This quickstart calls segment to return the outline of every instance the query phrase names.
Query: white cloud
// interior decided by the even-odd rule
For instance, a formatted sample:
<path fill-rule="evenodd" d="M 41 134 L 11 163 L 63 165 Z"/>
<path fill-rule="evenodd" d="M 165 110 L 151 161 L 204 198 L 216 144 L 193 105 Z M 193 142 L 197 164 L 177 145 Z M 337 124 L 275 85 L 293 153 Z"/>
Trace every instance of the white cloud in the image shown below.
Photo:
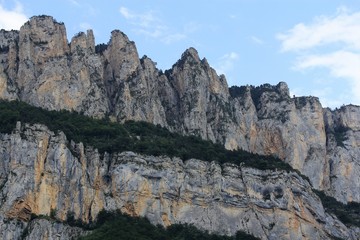
<path fill-rule="evenodd" d="M 360 50 L 360 12 L 350 13 L 346 8 L 339 8 L 336 15 L 331 17 L 323 16 L 316 17 L 312 23 L 307 25 L 303 23 L 299 23 L 285 33 L 279 34 L 278 33 L 277 38 L 282 41 L 282 51 L 296 51 L 313 48 L 319 46 L 335 43 L 339 43 L 346 44 L 346 46 L 355 49 Z"/>
<path fill-rule="evenodd" d="M 13 30 L 11 29 L 18 30 L 28 19 L 28 18 L 23 11 L 23 8 L 20 2 L 15 2 L 16 4 L 14 8 L 15 9 L 10 10 L 6 9 L 1 5 L 0 6 L 0 29 Z"/>
<path fill-rule="evenodd" d="M 290 96 L 297 96 L 295 97 L 302 96 L 315 96 L 319 98 L 321 103 L 323 107 L 329 107 L 333 109 L 342 105 L 346 103 L 347 97 L 347 96 L 342 93 L 340 93 L 336 92 L 333 88 L 329 87 L 323 87 L 325 88 L 317 89 L 310 89 L 309 93 L 309 89 L 306 89 L 298 88 L 290 90 Z M 338 98 L 333 98 L 334 95 L 338 96 L 336 97 Z"/>
<path fill-rule="evenodd" d="M 179 33 L 174 33 L 176 34 L 172 34 L 165 36 L 162 40 L 163 42 L 167 44 L 171 44 L 173 42 L 182 41 L 180 40 L 186 39 L 187 36 L 185 34 Z"/>
<path fill-rule="evenodd" d="M 239 59 L 239 55 L 235 52 L 231 52 L 224 55 L 220 58 L 216 68 L 217 73 L 219 74 L 223 74 L 228 75 L 227 72 L 231 71 L 234 67 L 235 62 Z"/>
<path fill-rule="evenodd" d="M 152 11 L 151 11 L 141 14 L 136 13 L 131 11 L 127 8 L 123 7 L 121 7 L 119 11 L 124 18 L 131 21 L 131 23 L 139 27 L 148 29 L 149 28 L 163 28 L 161 21 L 156 17 Z"/>
<path fill-rule="evenodd" d="M 152 11 L 143 14 L 139 14 L 132 12 L 128 9 L 124 7 L 121 7 L 120 9 L 120 13 L 121 13 L 123 17 L 129 20 L 133 21 L 133 23 L 142 27 L 147 28 L 152 26 L 161 24 L 159 19 L 157 19 Z"/>
<path fill-rule="evenodd" d="M 91 24 L 86 22 L 81 22 L 83 23 L 79 23 L 81 24 L 79 25 L 82 30 L 85 31 L 91 29 L 92 29 L 92 28 Z"/>
<path fill-rule="evenodd" d="M 157 39 L 166 44 L 170 44 L 174 42 L 180 41 L 187 38 L 187 34 L 196 31 L 198 27 L 196 24 L 192 23 L 185 25 L 182 32 L 175 32 L 171 31 L 169 27 L 158 17 L 157 17 L 153 11 L 149 11 L 144 13 L 137 13 L 132 11 L 125 7 L 121 7 L 119 10 L 120 14 L 131 23 L 134 27 L 133 31 L 138 34 L 144 35 L 144 36 L 152 38 Z"/>
<path fill-rule="evenodd" d="M 351 91 L 352 99 L 356 105 L 360 103 L 360 65 L 360 54 L 347 51 L 341 50 L 329 54 L 315 55 L 309 55 L 298 59 L 298 61 L 295 65 L 295 68 L 301 70 L 315 68 L 324 68 L 328 69 L 330 73 L 333 77 L 340 78 L 344 80 L 348 81 L 351 86 Z"/>
<path fill-rule="evenodd" d="M 250 39 L 255 43 L 259 45 L 263 45 L 264 43 L 265 42 L 261 39 L 255 36 L 251 36 Z"/>
<path fill-rule="evenodd" d="M 293 69 L 303 71 L 307 74 L 310 69 L 317 74 L 316 70 L 326 70 L 328 74 L 327 77 L 322 76 L 321 79 L 331 78 L 336 79 L 338 89 L 316 92 L 322 97 L 322 101 L 327 105 L 333 107 L 335 103 L 350 103 L 360 105 L 360 16 L 360 12 L 350 12 L 349 9 L 343 7 L 338 9 L 335 15 L 331 16 L 321 16 L 314 18 L 313 22 L 309 24 L 299 23 L 285 33 L 276 35 L 281 42 L 281 49 L 283 52 L 292 51 L 297 54 L 297 59 Z M 347 95 L 338 92 L 344 91 L 344 86 L 350 86 L 350 90 L 347 91 Z M 316 84 L 316 79 L 311 80 Z"/>
<path fill-rule="evenodd" d="M 131 19 L 135 18 L 134 14 L 131 14 L 128 9 L 124 7 L 120 7 L 120 10 L 119 10 L 122 16 L 126 18 L 127 19 Z"/>
<path fill-rule="evenodd" d="M 70 3 L 78 7 L 80 7 L 81 6 L 79 2 L 75 0 L 68 0 Z"/>

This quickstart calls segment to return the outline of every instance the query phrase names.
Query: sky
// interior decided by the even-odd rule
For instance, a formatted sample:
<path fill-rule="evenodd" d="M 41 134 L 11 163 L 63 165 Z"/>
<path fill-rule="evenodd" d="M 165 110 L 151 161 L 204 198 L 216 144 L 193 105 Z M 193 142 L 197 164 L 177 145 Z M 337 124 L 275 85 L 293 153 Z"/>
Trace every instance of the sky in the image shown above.
<path fill-rule="evenodd" d="M 360 0 L 199 0 L 102 0 L 0 0 L 0 29 L 19 29 L 30 17 L 43 14 L 53 16 L 58 22 L 64 22 L 67 29 L 67 35 L 69 42 L 76 33 L 90 29 L 94 30 L 96 44 L 108 43 L 111 31 L 115 29 L 121 30 L 136 44 L 140 57 L 146 55 L 156 62 L 159 69 L 167 70 L 180 58 L 182 53 L 191 46 L 198 50 L 200 58 L 206 58 L 210 64 L 218 73 L 226 76 L 229 86 L 253 85 L 257 86 L 265 83 L 276 84 L 282 81 L 288 84 L 291 96 L 318 96 L 324 107 L 336 108 L 349 104 L 360 105 Z"/>

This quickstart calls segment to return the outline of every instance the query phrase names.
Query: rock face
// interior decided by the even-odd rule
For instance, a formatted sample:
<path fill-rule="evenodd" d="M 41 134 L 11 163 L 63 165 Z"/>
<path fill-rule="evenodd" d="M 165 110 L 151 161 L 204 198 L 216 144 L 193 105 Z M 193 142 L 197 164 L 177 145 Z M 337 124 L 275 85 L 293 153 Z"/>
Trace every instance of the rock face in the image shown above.
<path fill-rule="evenodd" d="M 38 240 L 62 240 L 75 239 L 79 237 L 87 234 L 87 232 L 80 228 L 76 227 L 71 227 L 62 223 L 52 220 L 40 219 L 36 219 L 29 222 L 25 222 L 20 220 L 10 220 L 6 218 L 1 217 L 0 224 L 0 237 L 5 240 L 9 239 Z"/>
<path fill-rule="evenodd" d="M 330 171 L 330 185 L 329 195 L 335 195 L 341 202 L 354 201 L 359 202 L 360 196 L 360 157 L 360 107 L 351 105 L 344 107 L 332 112 L 326 108 L 324 112 L 327 134 L 327 155 Z"/>
<path fill-rule="evenodd" d="M 194 134 L 206 139 L 223 144 L 228 149 L 242 149 L 255 153 L 277 156 L 311 179 L 312 187 L 326 191 L 330 195 L 345 203 L 353 201 L 360 202 L 360 132 L 360 108 L 356 106 L 345 106 L 337 110 L 323 109 L 317 97 L 290 97 L 287 85 L 282 82 L 275 86 L 267 84 L 258 87 L 248 86 L 228 88 L 225 76 L 218 76 L 205 59 L 200 59 L 196 49 L 190 48 L 183 53 L 180 60 L 164 73 L 156 68 L 156 64 L 149 58 L 145 56 L 139 59 L 135 44 L 123 33 L 117 30 L 112 32 L 109 44 L 95 46 L 92 30 L 78 34 L 68 43 L 64 25 L 47 16 L 32 17 L 19 31 L 0 31 L 0 98 L 10 100 L 17 99 L 41 107 L 52 110 L 64 109 L 77 111 L 96 118 L 108 117 L 115 121 L 140 120 L 162 125 L 173 131 L 185 134 Z"/>
<path fill-rule="evenodd" d="M 229 164 L 220 165 L 193 159 L 184 162 L 177 158 L 143 156 L 130 152 L 99 156 L 98 152 L 90 147 L 86 148 L 81 144 L 69 143 L 63 133 L 55 134 L 42 125 L 24 126 L 18 125 L 13 134 L 0 134 L 1 180 L 1 189 L 0 226 L 3 239 L 15 239 L 22 235 L 29 239 L 66 239 L 86 233 L 82 230 L 44 219 L 36 219 L 28 222 L 31 214 L 53 216 L 60 220 L 65 220 L 68 213 L 73 212 L 76 219 L 81 219 L 86 222 L 95 219 L 101 209 L 111 210 L 120 209 L 124 212 L 136 216 L 146 216 L 152 223 L 167 226 L 174 223 L 191 223 L 200 228 L 223 234 L 233 235 L 240 229 L 262 239 L 327 239 L 335 237 L 346 239 L 359 239 L 358 228 L 349 229 L 333 216 L 325 212 L 320 200 L 312 191 L 311 185 L 294 172 L 274 171 L 265 171 Z"/>
<path fill-rule="evenodd" d="M 18 90 L 14 83 L 11 79 L 15 79 L 17 74 L 18 64 L 17 59 L 18 53 L 18 49 L 19 33 L 16 31 L 12 31 L 8 32 L 0 29 L 0 63 L 1 61 L 0 68 L 0 98 L 3 99 L 13 100 L 18 98 L 17 94 Z"/>
<path fill-rule="evenodd" d="M 97 117 L 103 117 L 108 110 L 108 106 L 102 76 L 102 65 L 100 57 L 95 54 L 93 32 L 89 31 L 87 36 L 82 33 L 74 37 L 69 47 L 67 40 L 65 26 L 61 23 L 56 22 L 52 17 L 41 16 L 41 17 L 32 18 L 22 27 L 17 35 L 8 45 L 9 53 L 3 52 L 4 56 L 8 56 L 6 62 L 9 66 L 4 68 L 2 82 L 6 82 L 7 90 L 2 90 L 6 99 L 6 92 L 16 94 L 17 98 L 30 104 L 52 110 L 62 109 L 73 110 Z M 12 50 L 12 44 L 16 46 L 14 50 Z M 15 52 L 10 55 L 10 50 Z M 9 87 L 14 88 L 16 90 L 9 89 Z"/>

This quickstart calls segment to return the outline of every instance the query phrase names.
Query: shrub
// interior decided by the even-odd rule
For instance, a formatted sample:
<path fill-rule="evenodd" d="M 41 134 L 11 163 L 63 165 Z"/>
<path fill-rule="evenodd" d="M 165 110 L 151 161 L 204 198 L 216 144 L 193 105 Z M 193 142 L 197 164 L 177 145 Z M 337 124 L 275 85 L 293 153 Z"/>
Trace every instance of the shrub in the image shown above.
<path fill-rule="evenodd" d="M 327 212 L 331 213 L 337 216 L 338 217 L 340 221 L 347 225 L 353 225 L 359 227 L 360 227 L 360 203 L 353 202 L 347 203 L 349 204 L 344 204 L 336 200 L 335 198 L 325 195 L 325 193 L 321 191 L 314 189 L 312 190 L 318 195 L 321 200 L 323 205 Z"/>
<path fill-rule="evenodd" d="M 59 131 L 63 131 L 69 140 L 77 142 L 82 142 L 86 145 L 96 147 L 100 153 L 108 152 L 109 153 L 127 151 L 132 151 L 143 154 L 156 156 L 165 155 L 172 157 L 176 156 L 186 160 L 190 158 L 195 158 L 207 161 L 216 161 L 220 163 L 230 162 L 236 164 L 244 163 L 247 166 L 260 169 L 282 169 L 288 171 L 293 170 L 290 166 L 277 158 L 269 156 L 262 156 L 241 150 L 230 151 L 225 149 L 221 144 L 217 144 L 210 141 L 204 140 L 197 136 L 185 136 L 168 131 L 166 128 L 143 122 L 128 121 L 123 124 L 116 123 L 112 123 L 107 120 L 99 120 L 84 116 L 77 113 L 65 111 L 48 111 L 40 108 L 34 107 L 22 102 L 16 101 L 10 102 L 4 101 L 0 101 L 0 132 L 5 133 L 10 133 L 15 127 L 17 121 L 30 124 L 39 123 L 46 125 L 49 129 L 55 132 Z"/>
<path fill-rule="evenodd" d="M 131 217 L 118 211 L 114 212 L 109 212 L 103 211 L 99 213 L 97 220 L 96 228 L 90 234 L 79 239 L 84 240 L 93 240 L 98 239 L 105 240 L 109 239 L 144 240 L 148 240 L 152 239 L 157 240 L 168 240 L 172 239 L 177 240 L 232 240 L 248 239 L 251 240 L 256 238 L 244 232 L 238 231 L 235 237 L 223 236 L 209 233 L 198 229 L 192 225 L 186 224 L 175 224 L 170 226 L 166 229 L 159 225 L 157 226 L 151 224 L 146 218 L 136 217 Z"/>

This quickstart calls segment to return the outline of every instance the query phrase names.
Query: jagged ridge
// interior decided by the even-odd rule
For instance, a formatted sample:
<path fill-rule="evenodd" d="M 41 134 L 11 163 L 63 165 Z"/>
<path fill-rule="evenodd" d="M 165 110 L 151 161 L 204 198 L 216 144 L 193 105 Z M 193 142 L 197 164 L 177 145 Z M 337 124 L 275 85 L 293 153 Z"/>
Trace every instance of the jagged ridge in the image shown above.
<path fill-rule="evenodd" d="M 218 76 L 205 59 L 200 59 L 196 50 L 192 48 L 188 49 L 171 69 L 162 73 L 148 57 L 139 58 L 135 45 L 121 31 L 113 31 L 108 46 L 96 47 L 92 31 L 78 34 L 68 44 L 64 24 L 56 22 L 52 17 L 46 16 L 32 17 L 19 31 L 0 31 L 0 98 L 11 100 L 18 99 L 36 106 L 52 110 L 72 110 L 99 118 L 107 117 L 113 121 L 139 120 L 161 125 L 173 131 L 184 134 L 197 135 L 205 139 L 220 143 L 229 149 L 242 149 L 250 152 L 278 157 L 308 177 L 315 188 L 320 189 L 344 203 L 355 201 L 360 203 L 360 147 L 360 108 L 356 106 L 346 106 L 336 110 L 323 109 L 317 97 L 290 98 L 286 83 L 280 83 L 276 86 L 265 85 L 258 87 L 246 86 L 239 89 L 228 87 L 224 76 Z"/>
<path fill-rule="evenodd" d="M 156 68 L 154 62 L 146 56 L 139 59 L 134 41 L 130 41 L 125 34 L 117 30 L 111 32 L 111 38 L 107 46 L 101 45 L 96 48 L 92 30 L 78 34 L 68 43 L 64 25 L 47 16 L 32 17 L 19 31 L 0 31 L 0 98 L 10 100 L 17 99 L 50 110 L 73 110 L 96 118 L 108 117 L 113 121 L 137 120 L 158 124 L 178 133 L 194 135 L 222 144 L 228 149 L 240 149 L 264 155 L 274 155 L 309 177 L 314 187 L 325 191 L 330 195 L 343 202 L 360 201 L 360 163 L 359 137 L 360 121 L 360 108 L 356 106 L 347 106 L 335 111 L 322 108 L 317 97 L 303 97 L 291 98 L 286 83 L 279 83 L 276 87 L 266 84 L 259 87 L 246 86 L 238 89 L 233 87 L 229 89 L 224 76 L 218 76 L 205 59 L 200 59 L 196 50 L 191 48 L 185 51 L 180 60 L 164 73 Z"/>

